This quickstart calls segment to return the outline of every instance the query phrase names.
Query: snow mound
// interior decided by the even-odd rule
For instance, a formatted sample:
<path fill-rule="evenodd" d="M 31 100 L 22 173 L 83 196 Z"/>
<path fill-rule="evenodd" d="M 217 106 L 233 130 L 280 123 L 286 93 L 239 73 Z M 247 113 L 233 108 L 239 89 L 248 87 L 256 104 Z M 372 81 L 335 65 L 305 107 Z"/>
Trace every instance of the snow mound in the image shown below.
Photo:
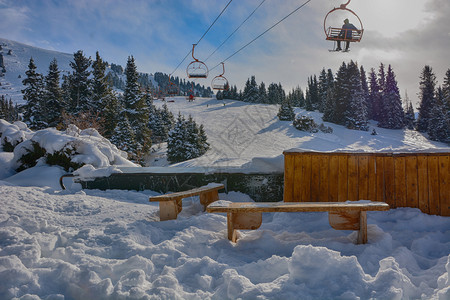
<path fill-rule="evenodd" d="M 7 143 L 12 144 L 10 145 L 15 146 L 23 141 L 28 140 L 33 134 L 31 130 L 27 128 L 26 124 L 20 121 L 17 121 L 12 124 L 0 118 L 0 142 L 3 147 Z"/>
<path fill-rule="evenodd" d="M 95 168 L 107 168 L 111 166 L 136 167 L 138 166 L 127 159 L 127 153 L 120 150 L 107 139 L 101 136 L 96 129 L 90 128 L 81 131 L 76 125 L 71 125 L 64 131 L 59 131 L 54 128 L 49 128 L 33 132 L 22 122 L 16 122 L 12 124 L 0 119 L 0 132 L 2 135 L 2 145 L 6 141 L 13 145 L 17 144 L 14 149 L 14 156 L 15 168 L 20 167 L 22 162 L 20 161 L 23 156 L 34 151 L 35 144 L 45 150 L 45 155 L 51 154 L 62 153 L 70 158 L 70 162 L 82 165 L 90 165 Z M 40 162 L 43 159 L 39 158 Z"/>

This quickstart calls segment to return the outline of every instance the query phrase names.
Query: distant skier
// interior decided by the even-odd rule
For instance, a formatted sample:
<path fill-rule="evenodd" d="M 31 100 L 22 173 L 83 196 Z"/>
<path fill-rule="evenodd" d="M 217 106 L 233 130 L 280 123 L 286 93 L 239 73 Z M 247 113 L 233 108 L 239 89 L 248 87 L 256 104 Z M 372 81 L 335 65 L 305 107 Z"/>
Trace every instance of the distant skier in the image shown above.
<path fill-rule="evenodd" d="M 359 31 L 352 23 L 350 23 L 348 19 L 345 19 L 344 22 L 344 26 L 343 24 L 342 29 L 339 34 L 339 38 L 345 39 L 346 41 L 346 47 L 344 51 L 349 51 L 350 40 L 352 39 L 352 30 L 355 30 L 359 32 L 357 33 L 360 33 L 360 29 Z M 336 51 L 341 51 L 340 40 L 337 41 L 337 46 Z"/>

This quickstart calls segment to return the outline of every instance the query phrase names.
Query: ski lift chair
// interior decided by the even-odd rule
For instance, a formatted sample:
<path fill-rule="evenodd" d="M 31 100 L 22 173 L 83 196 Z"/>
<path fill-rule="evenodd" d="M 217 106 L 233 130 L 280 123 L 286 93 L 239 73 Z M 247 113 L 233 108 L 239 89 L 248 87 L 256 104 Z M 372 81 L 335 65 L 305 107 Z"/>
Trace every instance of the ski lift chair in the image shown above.
<path fill-rule="evenodd" d="M 205 63 L 199 60 L 194 57 L 194 51 L 196 44 L 193 44 L 192 55 L 192 56 L 194 60 L 188 65 L 186 70 L 188 78 L 207 78 L 208 74 L 208 68 Z"/>
<path fill-rule="evenodd" d="M 363 25 L 360 19 L 356 13 L 346 7 L 350 2 L 350 0 L 346 4 L 342 4 L 338 7 L 333 9 L 326 14 L 324 21 L 324 31 L 326 36 L 326 40 L 334 41 L 335 42 L 339 41 L 344 42 L 360 42 L 362 38 L 364 30 Z M 355 16 L 358 20 L 360 24 L 360 29 L 346 29 L 335 27 L 331 27 L 326 28 L 326 23 L 328 16 L 339 10 L 347 11 Z"/>

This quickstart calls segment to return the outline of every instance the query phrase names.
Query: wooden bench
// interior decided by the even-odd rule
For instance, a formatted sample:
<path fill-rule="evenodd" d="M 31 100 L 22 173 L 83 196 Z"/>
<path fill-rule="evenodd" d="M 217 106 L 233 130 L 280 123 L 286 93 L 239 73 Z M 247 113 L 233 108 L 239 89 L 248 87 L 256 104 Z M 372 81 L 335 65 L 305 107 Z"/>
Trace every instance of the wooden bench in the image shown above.
<path fill-rule="evenodd" d="M 357 244 L 362 244 L 367 243 L 367 220 L 366 211 L 384 211 L 389 210 L 389 204 L 382 202 L 261 202 L 257 203 L 253 202 L 243 202 L 241 203 L 226 203 L 224 206 L 219 203 L 213 203 L 207 207 L 207 212 L 212 213 L 227 213 L 227 221 L 228 239 L 233 242 L 237 241 L 238 236 L 237 229 L 248 230 L 253 230 L 259 228 L 262 223 L 262 212 L 328 212 L 330 226 L 338 230 L 358 230 Z"/>
<path fill-rule="evenodd" d="M 151 197 L 149 199 L 150 202 L 159 202 L 160 214 L 160 221 L 176 219 L 178 214 L 182 209 L 182 199 L 193 196 L 199 196 L 200 202 L 204 207 L 204 211 L 208 205 L 213 202 L 219 200 L 218 194 L 218 190 L 223 189 L 225 185 L 214 183 L 207 184 L 208 185 L 186 191 L 178 192 L 162 195 Z"/>

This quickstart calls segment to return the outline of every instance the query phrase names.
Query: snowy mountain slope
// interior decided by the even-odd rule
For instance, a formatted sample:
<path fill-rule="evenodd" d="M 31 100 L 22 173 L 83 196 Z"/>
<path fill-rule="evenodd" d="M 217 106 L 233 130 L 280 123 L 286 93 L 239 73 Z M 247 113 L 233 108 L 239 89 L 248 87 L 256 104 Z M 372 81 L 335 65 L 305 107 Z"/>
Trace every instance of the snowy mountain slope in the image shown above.
<path fill-rule="evenodd" d="M 6 72 L 3 77 L 0 77 L 0 95 L 5 95 L 7 99 L 11 98 L 14 103 L 24 104 L 21 91 L 24 87 L 21 81 L 26 77 L 25 73 L 28 69 L 29 60 L 32 57 L 37 68 L 36 72 L 47 75 L 50 62 L 56 57 L 58 68 L 61 72 L 60 76 L 67 75 L 73 71 L 69 63 L 73 61 L 73 54 L 64 53 L 50 50 L 43 49 L 27 45 L 22 43 L 0 38 L 0 44 L 2 48 L 0 52 L 2 54 Z M 148 77 L 155 88 L 158 84 L 150 74 Z M 118 74 L 116 75 L 125 82 L 125 74 Z M 113 72 L 108 66 L 106 73 Z"/>
<path fill-rule="evenodd" d="M 47 74 L 50 63 L 55 57 L 58 63 L 58 67 L 61 72 L 61 76 L 68 73 L 71 69 L 69 64 L 73 59 L 73 54 L 68 54 L 39 48 L 27 45 L 21 43 L 0 38 L 0 44 L 3 48 L 0 51 L 3 55 L 3 57 L 6 73 L 4 73 L 4 77 L 0 77 L 0 82 L 2 85 L 0 88 L 0 94 L 7 96 L 7 98 L 11 97 L 14 103 L 24 104 L 20 90 L 24 88 L 22 81 L 25 77 L 25 73 L 28 68 L 29 61 L 32 56 L 37 68 L 37 71 L 45 76 Z M 11 49 L 11 53 L 9 56 L 8 53 Z"/>
<path fill-rule="evenodd" d="M 279 121 L 277 116 L 279 105 L 251 104 L 239 101 L 229 100 L 220 101 L 208 98 L 198 98 L 193 102 L 189 102 L 183 97 L 165 98 L 169 109 L 176 115 L 180 112 L 185 115 L 192 115 L 196 122 L 204 125 L 211 148 L 204 156 L 174 165 L 178 167 L 237 167 L 246 166 L 253 161 L 255 157 L 273 158 L 282 156 L 283 151 L 293 148 L 317 151 L 335 151 L 339 150 L 352 151 L 375 151 L 398 152 L 421 151 L 450 151 L 447 144 L 431 141 L 419 132 L 406 129 L 398 130 L 385 129 L 376 127 L 376 123 L 372 121 L 370 131 L 350 130 L 342 126 L 331 123 L 324 123 L 333 129 L 333 133 L 327 134 L 322 132 L 312 133 L 300 131 L 294 128 L 290 121 Z M 309 112 L 297 107 L 296 114 L 312 116 L 317 124 L 323 123 L 321 118 L 322 114 L 317 112 Z M 278 168 L 284 169 L 282 157 L 278 162 Z M 155 106 L 163 106 L 163 101 L 155 100 Z M 372 129 L 376 129 L 377 135 L 371 135 Z"/>

